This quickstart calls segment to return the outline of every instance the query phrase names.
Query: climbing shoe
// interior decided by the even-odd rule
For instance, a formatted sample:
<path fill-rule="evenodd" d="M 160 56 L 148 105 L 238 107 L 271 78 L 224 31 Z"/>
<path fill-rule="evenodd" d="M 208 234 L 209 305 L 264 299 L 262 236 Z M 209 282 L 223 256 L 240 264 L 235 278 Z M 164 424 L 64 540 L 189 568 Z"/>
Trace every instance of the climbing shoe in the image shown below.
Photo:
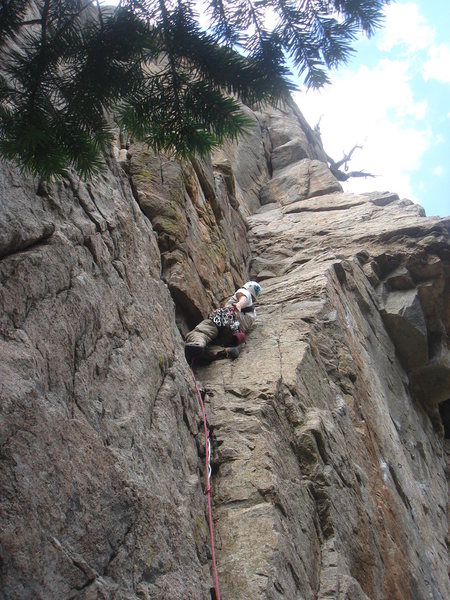
<path fill-rule="evenodd" d="M 232 347 L 226 348 L 226 357 L 232 360 L 234 360 L 239 356 L 241 349 L 240 347 L 236 346 L 234 347 Z"/>
<path fill-rule="evenodd" d="M 185 357 L 188 363 L 191 364 L 194 359 L 200 357 L 204 354 L 205 350 L 204 346 L 195 345 L 191 344 L 186 344 L 185 347 Z"/>

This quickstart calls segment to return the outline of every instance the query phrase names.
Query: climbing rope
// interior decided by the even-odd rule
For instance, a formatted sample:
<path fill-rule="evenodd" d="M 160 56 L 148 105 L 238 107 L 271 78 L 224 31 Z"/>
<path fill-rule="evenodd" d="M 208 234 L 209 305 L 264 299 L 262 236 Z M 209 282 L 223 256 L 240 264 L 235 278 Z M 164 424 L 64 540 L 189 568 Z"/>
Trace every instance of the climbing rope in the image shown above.
<path fill-rule="evenodd" d="M 211 549 L 214 577 L 214 581 L 216 596 L 216 600 L 220 600 L 220 593 L 216 561 L 215 557 L 213 528 L 210 489 L 211 491 L 210 482 L 212 472 L 211 469 L 211 445 L 209 432 L 206 420 L 206 414 L 203 401 L 202 396 L 196 381 L 192 365 L 190 366 L 201 407 L 203 416 L 203 420 L 205 440 L 205 451 L 206 459 L 205 470 L 206 488 L 204 493 L 207 497 L 208 513 L 208 517 Z"/>

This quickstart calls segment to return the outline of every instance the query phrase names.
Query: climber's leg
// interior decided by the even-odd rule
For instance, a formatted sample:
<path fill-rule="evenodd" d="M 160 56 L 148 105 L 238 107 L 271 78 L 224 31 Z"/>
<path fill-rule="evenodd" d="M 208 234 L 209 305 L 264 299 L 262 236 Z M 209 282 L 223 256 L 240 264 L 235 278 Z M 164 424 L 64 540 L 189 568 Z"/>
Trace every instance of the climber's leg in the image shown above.
<path fill-rule="evenodd" d="M 199 346 L 204 347 L 218 336 L 219 331 L 216 325 L 209 319 L 205 319 L 196 326 L 192 331 L 187 334 L 185 339 L 186 345 L 193 346 Z"/>
<path fill-rule="evenodd" d="M 188 362 L 190 363 L 192 359 L 203 354 L 207 345 L 218 336 L 219 331 L 216 325 L 209 319 L 205 319 L 195 327 L 192 331 L 188 333 L 185 339 L 185 355 Z"/>

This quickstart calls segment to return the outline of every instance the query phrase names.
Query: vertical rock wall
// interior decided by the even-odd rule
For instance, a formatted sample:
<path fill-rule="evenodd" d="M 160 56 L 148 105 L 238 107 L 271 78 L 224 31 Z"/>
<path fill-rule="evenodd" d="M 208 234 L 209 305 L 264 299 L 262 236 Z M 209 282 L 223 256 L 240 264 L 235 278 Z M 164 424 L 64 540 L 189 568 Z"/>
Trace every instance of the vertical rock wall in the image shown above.
<path fill-rule="evenodd" d="M 246 349 L 237 362 L 208 367 L 198 374 L 208 389 L 216 447 L 215 481 L 216 513 L 224 594 L 227 599 L 254 598 L 444 599 L 448 595 L 446 533 L 447 489 L 443 449 L 443 433 L 436 402 L 450 395 L 449 369 L 441 346 L 448 343 L 448 223 L 423 218 L 420 207 L 387 195 L 353 196 L 331 194 L 285 206 L 274 205 L 250 218 L 250 241 L 254 257 L 252 275 L 264 276 L 258 328 L 250 335 Z M 405 331 L 419 327 L 428 351 L 413 337 L 394 335 L 387 314 Z M 433 307 L 417 300 L 423 288 L 435 290 Z M 423 380 L 417 395 L 415 375 L 420 361 L 420 373 L 433 380 L 436 390 Z M 400 272 L 409 280 L 400 291 L 387 291 Z M 434 351 L 434 330 L 441 332 L 440 342 Z M 405 354 L 410 357 L 412 378 L 405 366 Z M 390 299 L 395 293 L 397 310 Z M 438 369 L 442 376 L 431 375 Z"/>
<path fill-rule="evenodd" d="M 249 276 L 259 279 L 263 287 L 257 325 L 237 362 L 222 361 L 195 372 L 207 390 L 206 405 L 213 437 L 213 494 L 219 576 L 223 599 L 444 599 L 449 593 L 446 571 L 447 494 L 442 424 L 437 407 L 450 397 L 448 354 L 449 308 L 449 221 L 425 218 L 420 208 L 391 194 L 345 195 L 326 167 L 323 149 L 297 109 L 291 108 L 251 114 L 256 124 L 250 136 L 213 154 L 212 159 L 180 164 L 135 145 L 118 151 L 102 177 L 88 185 L 72 178 L 48 187 L 25 180 L 9 165 L 0 165 L 0 319 L 1 575 L 1 598 L 145 598 L 171 600 L 212 599 L 208 538 L 202 482 L 203 445 L 201 415 L 182 347 L 182 335 Z"/>
<path fill-rule="evenodd" d="M 0 276 L 1 332 L 0 392 L 1 396 L 1 597 L 6 599 L 95 598 L 209 598 L 209 575 L 207 533 L 198 457 L 200 415 L 174 317 L 174 305 L 168 289 L 160 278 L 161 258 L 154 231 L 134 199 L 127 179 L 111 161 L 105 175 L 93 184 L 84 184 L 72 179 L 36 192 L 32 182 L 24 182 L 13 169 L 1 164 L 2 215 Z"/>

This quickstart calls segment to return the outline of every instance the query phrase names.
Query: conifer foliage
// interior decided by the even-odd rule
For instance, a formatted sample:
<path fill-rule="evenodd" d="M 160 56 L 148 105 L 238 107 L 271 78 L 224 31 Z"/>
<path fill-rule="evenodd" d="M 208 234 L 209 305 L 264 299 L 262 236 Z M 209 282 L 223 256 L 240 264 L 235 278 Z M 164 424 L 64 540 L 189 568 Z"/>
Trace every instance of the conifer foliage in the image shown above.
<path fill-rule="evenodd" d="M 113 127 L 119 126 L 135 138 L 146 141 L 155 151 L 169 151 L 181 156 L 204 154 L 227 138 L 234 138 L 251 124 L 240 108 L 239 100 L 254 106 L 264 102 L 274 103 L 287 98 L 293 86 L 289 78 L 288 63 L 303 77 L 307 86 L 320 87 L 328 81 L 327 70 L 346 61 L 352 52 L 352 44 L 359 30 L 371 35 L 381 23 L 383 6 L 390 0 L 209 0 L 205 3 L 209 25 L 207 32 L 199 24 L 199 3 L 191 0 L 124 0 L 115 8 L 101 8 L 99 3 L 88 0 L 0 0 L 0 156 L 14 160 L 24 170 L 45 179 L 63 175 L 72 167 L 83 177 L 101 170 L 103 153 L 111 142 Z"/>

